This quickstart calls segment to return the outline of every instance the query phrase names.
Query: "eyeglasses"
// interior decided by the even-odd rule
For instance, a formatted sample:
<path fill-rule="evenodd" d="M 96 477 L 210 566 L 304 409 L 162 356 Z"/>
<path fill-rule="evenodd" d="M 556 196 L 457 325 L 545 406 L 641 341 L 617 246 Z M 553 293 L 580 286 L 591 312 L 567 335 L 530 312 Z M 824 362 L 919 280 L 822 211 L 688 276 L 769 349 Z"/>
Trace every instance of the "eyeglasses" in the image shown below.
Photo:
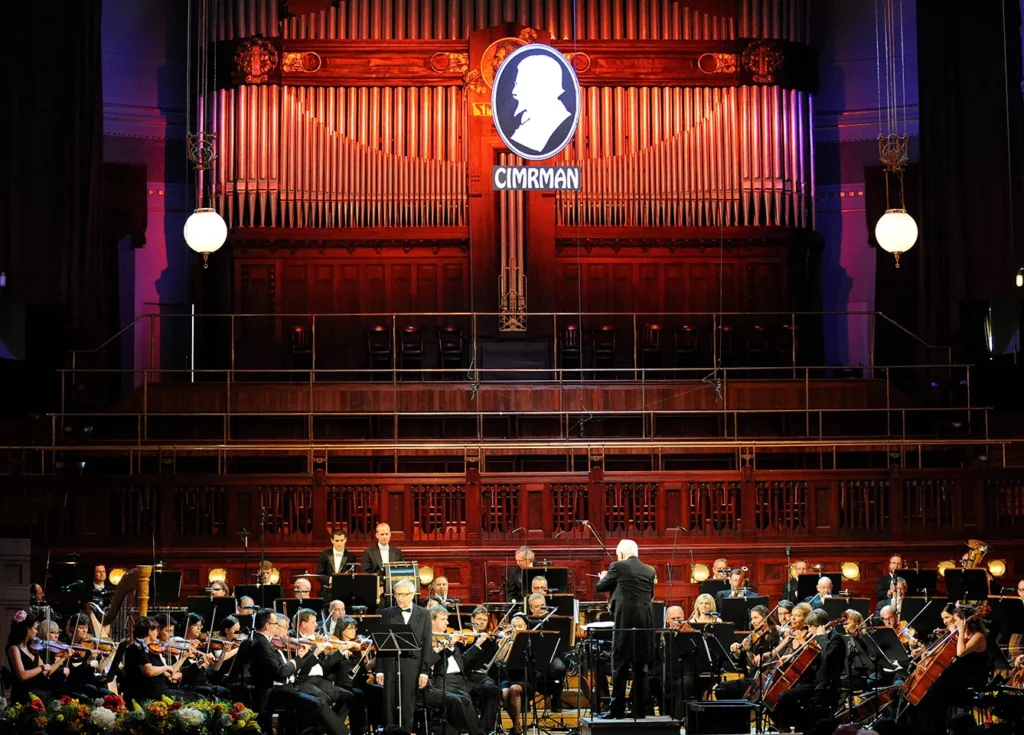
<path fill-rule="evenodd" d="M 397 597 L 408 597 L 413 595 L 415 593 L 411 592 L 396 592 L 395 595 Z"/>

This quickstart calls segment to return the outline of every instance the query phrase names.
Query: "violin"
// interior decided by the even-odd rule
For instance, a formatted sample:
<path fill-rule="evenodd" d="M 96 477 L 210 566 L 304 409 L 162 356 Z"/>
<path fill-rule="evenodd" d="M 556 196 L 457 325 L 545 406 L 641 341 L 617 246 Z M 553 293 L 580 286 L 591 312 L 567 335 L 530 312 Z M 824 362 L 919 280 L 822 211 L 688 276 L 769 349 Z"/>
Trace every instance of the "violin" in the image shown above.
<path fill-rule="evenodd" d="M 277 649 L 296 651 L 302 648 L 317 644 L 310 640 L 290 637 L 285 637 L 275 636 L 270 639 L 271 644 Z"/>
<path fill-rule="evenodd" d="M 181 640 L 169 640 L 167 641 L 157 641 L 148 644 L 148 649 L 151 653 L 162 654 L 168 654 L 173 653 L 177 655 L 192 651 L 192 646 L 188 642 Z"/>
<path fill-rule="evenodd" d="M 29 646 L 30 649 L 36 651 L 47 651 L 57 653 L 67 653 L 78 652 L 93 653 L 92 649 L 86 648 L 82 646 L 74 646 L 55 641 L 35 639 Z"/>
<path fill-rule="evenodd" d="M 234 639 L 230 640 L 214 636 L 209 639 L 209 646 L 210 650 L 230 650 L 241 645 L 241 643 L 246 639 L 245 636 L 238 636 Z"/>
<path fill-rule="evenodd" d="M 95 637 L 85 637 L 81 642 L 82 646 L 88 649 L 96 650 L 108 653 L 116 649 L 118 644 L 114 641 Z"/>
<path fill-rule="evenodd" d="M 694 628 L 689 623 L 689 622 L 683 619 L 672 621 L 668 628 L 677 632 L 696 632 Z"/>

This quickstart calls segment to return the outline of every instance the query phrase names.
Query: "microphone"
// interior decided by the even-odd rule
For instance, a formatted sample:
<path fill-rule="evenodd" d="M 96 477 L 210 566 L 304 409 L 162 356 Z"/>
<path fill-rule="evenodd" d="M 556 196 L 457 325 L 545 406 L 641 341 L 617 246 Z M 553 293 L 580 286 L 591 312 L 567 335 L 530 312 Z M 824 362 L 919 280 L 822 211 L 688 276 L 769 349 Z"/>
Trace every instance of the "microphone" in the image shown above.
<path fill-rule="evenodd" d="M 521 532 L 525 530 L 524 527 L 519 527 L 510 532 L 513 534 L 516 534 Z"/>
<path fill-rule="evenodd" d="M 62 592 L 70 592 L 76 587 L 83 585 L 85 583 L 81 580 L 77 580 L 61 588 Z"/>
<path fill-rule="evenodd" d="M 787 557 L 791 555 L 791 546 L 787 545 L 785 551 Z"/>
<path fill-rule="evenodd" d="M 589 520 L 575 520 L 573 525 L 578 525 L 589 526 L 590 524 Z"/>

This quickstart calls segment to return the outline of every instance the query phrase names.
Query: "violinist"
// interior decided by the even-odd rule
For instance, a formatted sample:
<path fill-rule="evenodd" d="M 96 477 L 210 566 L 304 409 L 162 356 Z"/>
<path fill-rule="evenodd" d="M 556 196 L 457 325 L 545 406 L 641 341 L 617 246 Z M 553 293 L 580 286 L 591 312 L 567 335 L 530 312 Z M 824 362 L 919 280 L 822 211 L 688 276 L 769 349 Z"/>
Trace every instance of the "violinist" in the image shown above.
<path fill-rule="evenodd" d="M 497 644 L 487 631 L 490 626 L 490 614 L 486 607 L 478 606 L 473 611 L 471 618 L 471 632 L 482 635 L 478 635 L 469 650 L 463 650 L 464 658 L 470 658 L 471 649 L 476 649 L 469 662 L 469 670 L 467 677 L 470 683 L 488 692 L 493 699 L 493 710 L 484 708 L 483 704 L 478 704 L 482 726 L 486 732 L 494 731 L 499 707 L 500 692 L 497 682 L 488 675 L 488 666 L 497 651 Z"/>
<path fill-rule="evenodd" d="M 715 599 L 709 594 L 703 593 L 696 598 L 693 611 L 688 622 L 701 624 L 702 623 L 710 624 L 720 622 L 720 617 L 717 613 Z"/>
<path fill-rule="evenodd" d="M 795 603 L 788 600 L 780 600 L 776 608 L 775 614 L 778 626 L 780 637 L 786 634 L 789 630 L 791 613 Z"/>
<path fill-rule="evenodd" d="M 383 699 L 382 688 L 374 682 L 367 680 L 367 674 L 373 665 L 372 648 L 364 654 L 360 649 L 364 648 L 367 642 L 359 640 L 357 622 L 353 617 L 345 616 L 340 619 L 336 628 L 340 641 L 359 644 L 359 648 L 339 648 L 340 660 L 335 670 L 334 683 L 353 694 L 353 699 L 349 704 L 349 726 L 353 735 L 366 735 L 369 724 L 369 732 L 376 732 L 379 724 L 383 722 Z"/>
<path fill-rule="evenodd" d="M 107 687 L 102 661 L 98 658 L 99 650 L 91 652 L 82 649 L 82 643 L 92 638 L 86 613 L 75 613 L 68 618 L 65 630 L 60 639 L 73 647 L 68 663 L 68 676 L 65 685 L 66 692 L 87 696 L 91 699 L 102 697 L 113 692 Z"/>
<path fill-rule="evenodd" d="M 973 706 L 968 690 L 981 691 L 988 684 L 990 664 L 987 653 L 987 629 L 981 617 L 973 606 L 956 606 L 954 614 L 956 657 L 929 688 L 918 706 L 918 731 L 926 735 L 946 732 L 946 724 L 950 706 L 969 707 Z"/>
<path fill-rule="evenodd" d="M 296 613 L 295 620 L 296 638 L 309 640 L 311 644 L 317 644 L 335 648 L 331 652 L 317 658 L 307 659 L 297 672 L 297 683 L 300 689 L 316 696 L 323 695 L 341 717 L 354 699 L 354 695 L 333 682 L 342 657 L 336 646 L 342 645 L 341 641 L 332 641 L 327 638 L 317 636 L 317 626 L 318 622 L 316 614 L 312 609 L 302 608 Z M 347 647 L 352 644 L 343 644 Z"/>
<path fill-rule="evenodd" d="M 496 687 L 486 690 L 471 683 L 467 675 L 472 659 L 479 654 L 479 649 L 474 646 L 466 650 L 471 657 L 469 661 L 457 645 L 462 639 L 462 634 L 457 631 L 446 633 L 449 618 L 447 610 L 443 605 L 437 604 L 430 608 L 431 627 L 433 640 L 432 673 L 431 684 L 424 693 L 426 704 L 435 707 L 444 707 L 448 722 L 456 732 L 466 731 L 471 735 L 480 735 L 484 732 L 474 706 L 474 700 L 479 702 L 492 718 L 496 719 L 498 691 Z"/>
<path fill-rule="evenodd" d="M 13 702 L 24 703 L 29 702 L 29 694 L 33 694 L 45 700 L 50 700 L 52 693 L 52 685 L 49 677 L 59 671 L 64 665 L 63 657 L 59 657 L 51 663 L 45 663 L 32 647 L 38 636 L 38 622 L 35 617 L 23 610 L 19 610 L 14 616 L 8 637 L 6 650 L 8 661 L 14 681 L 10 697 Z"/>
<path fill-rule="evenodd" d="M 789 628 L 781 637 L 780 643 L 775 648 L 771 657 L 784 658 L 801 649 L 807 637 L 806 618 L 813 610 L 808 603 L 800 603 L 793 606 L 788 623 Z"/>
<path fill-rule="evenodd" d="M 261 608 L 254 617 L 254 634 L 249 654 L 250 678 L 253 688 L 253 700 L 260 715 L 259 723 L 264 732 L 271 732 L 271 711 L 280 708 L 290 709 L 296 712 L 302 725 L 323 727 L 331 735 L 346 735 L 347 731 L 343 721 L 331 708 L 325 697 L 309 693 L 296 685 L 296 672 L 310 658 L 318 658 L 324 647 L 304 648 L 295 659 L 290 659 L 274 645 L 274 640 L 281 644 L 287 640 L 287 622 L 281 627 L 281 620 L 275 611 Z"/>
<path fill-rule="evenodd" d="M 804 620 L 806 624 L 808 645 L 818 645 L 822 651 L 791 688 L 781 693 L 772 714 L 773 719 L 780 732 L 803 726 L 809 731 L 816 723 L 818 711 L 829 719 L 838 704 L 842 672 L 845 662 L 845 645 L 837 630 L 831 625 L 827 614 L 820 608 L 806 614 Z M 794 607 L 794 616 L 798 610 Z"/>
<path fill-rule="evenodd" d="M 223 648 L 216 655 L 208 650 L 209 637 L 203 631 L 204 619 L 196 613 L 188 613 L 186 617 L 184 640 L 192 646 L 187 655 L 189 660 L 183 665 L 181 682 L 183 688 L 205 698 L 214 697 L 224 699 L 230 696 L 230 690 L 211 682 L 207 674 L 209 669 L 223 653 Z"/>
<path fill-rule="evenodd" d="M 62 665 L 48 676 L 52 693 L 67 693 L 67 679 L 70 672 L 68 662 L 72 652 L 68 650 L 66 646 L 59 641 L 60 627 L 53 620 L 43 620 L 39 623 L 37 644 L 40 646 L 39 655 L 42 661 L 48 664 L 53 663 L 59 659 L 63 661 Z"/>
<path fill-rule="evenodd" d="M 529 701 L 533 696 L 533 690 L 525 682 L 525 671 L 521 669 L 513 670 L 506 669 L 506 678 L 500 684 L 501 697 L 504 708 L 511 720 L 512 724 L 510 735 L 521 735 L 522 731 L 521 725 L 524 702 Z M 505 636 L 500 645 L 496 658 L 505 662 L 514 642 L 515 634 L 529 629 L 529 624 L 525 615 L 517 612 L 510 620 L 511 634 Z"/>
<path fill-rule="evenodd" d="M 178 662 L 173 665 L 166 663 L 160 652 L 161 647 L 160 643 L 161 625 L 153 618 L 144 616 L 137 620 L 133 629 L 133 641 L 127 648 L 124 655 L 124 669 L 121 676 L 121 690 L 127 702 L 157 699 L 163 696 L 189 701 L 193 699 L 192 695 L 178 688 L 171 688 L 170 684 L 180 682 L 180 667 L 184 661 L 184 657 L 179 657 Z"/>
<path fill-rule="evenodd" d="M 220 651 L 214 662 L 206 671 L 206 678 L 211 684 L 223 687 L 232 687 L 241 677 L 245 663 L 245 657 L 243 647 L 247 653 L 249 642 L 242 633 L 241 624 L 235 616 L 227 616 L 221 620 L 220 637 L 211 639 L 211 647 L 218 646 Z"/>
<path fill-rule="evenodd" d="M 744 694 L 755 682 L 755 677 L 763 662 L 767 662 L 773 649 L 781 642 L 779 632 L 766 607 L 761 604 L 750 609 L 750 633 L 741 642 L 732 644 L 730 651 L 737 666 L 743 675 L 742 678 L 719 684 L 716 690 L 716 699 L 736 699 L 743 698 Z"/>

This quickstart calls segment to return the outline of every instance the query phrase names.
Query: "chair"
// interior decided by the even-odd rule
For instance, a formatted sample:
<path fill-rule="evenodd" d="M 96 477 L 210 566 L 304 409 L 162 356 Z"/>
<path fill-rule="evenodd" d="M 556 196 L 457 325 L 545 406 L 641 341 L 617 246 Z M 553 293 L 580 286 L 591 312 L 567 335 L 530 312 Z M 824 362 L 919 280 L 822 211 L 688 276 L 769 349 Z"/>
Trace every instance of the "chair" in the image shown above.
<path fill-rule="evenodd" d="M 296 326 L 291 329 L 290 335 L 291 337 L 291 369 L 306 370 L 312 369 L 312 329 L 307 326 Z M 296 379 L 296 374 L 289 374 L 292 379 Z"/>
<path fill-rule="evenodd" d="M 380 325 L 373 325 L 367 331 L 367 344 L 371 370 L 391 370 L 393 357 L 392 350 L 392 333 L 390 328 Z M 373 372 L 370 379 L 391 379 L 387 374 Z"/>
<path fill-rule="evenodd" d="M 399 333 L 399 366 L 402 370 L 417 369 L 422 369 L 423 363 L 423 334 L 419 327 L 413 326 L 405 326 Z M 408 379 L 408 373 L 403 373 L 398 379 Z M 422 373 L 418 373 L 418 378 L 422 380 Z"/>
<path fill-rule="evenodd" d="M 438 331 L 438 345 L 440 360 L 441 369 L 461 370 L 463 366 L 463 335 L 461 330 L 453 326 L 446 326 Z M 443 380 L 451 379 L 458 380 L 460 376 L 457 372 L 444 372 L 441 376 Z"/>
<path fill-rule="evenodd" d="M 663 355 L 661 349 L 661 326 L 657 324 L 646 324 L 643 329 L 640 346 L 640 366 L 643 369 L 656 368 L 661 368 Z"/>
<path fill-rule="evenodd" d="M 601 379 L 602 377 L 613 378 L 615 373 L 608 373 L 601 375 L 596 373 L 598 369 L 615 367 L 615 360 L 617 328 L 611 325 L 604 325 L 591 331 L 593 364 L 595 370 L 595 379 Z"/>
<path fill-rule="evenodd" d="M 699 346 L 699 333 L 693 325 L 684 325 L 675 329 L 674 336 L 675 366 L 681 368 L 695 368 L 699 366 L 698 350 Z"/>
<path fill-rule="evenodd" d="M 561 379 L 561 371 L 571 367 L 578 369 L 582 368 L 581 361 L 582 356 L 578 325 L 570 324 L 560 330 L 558 337 L 558 355 L 559 379 Z"/>

